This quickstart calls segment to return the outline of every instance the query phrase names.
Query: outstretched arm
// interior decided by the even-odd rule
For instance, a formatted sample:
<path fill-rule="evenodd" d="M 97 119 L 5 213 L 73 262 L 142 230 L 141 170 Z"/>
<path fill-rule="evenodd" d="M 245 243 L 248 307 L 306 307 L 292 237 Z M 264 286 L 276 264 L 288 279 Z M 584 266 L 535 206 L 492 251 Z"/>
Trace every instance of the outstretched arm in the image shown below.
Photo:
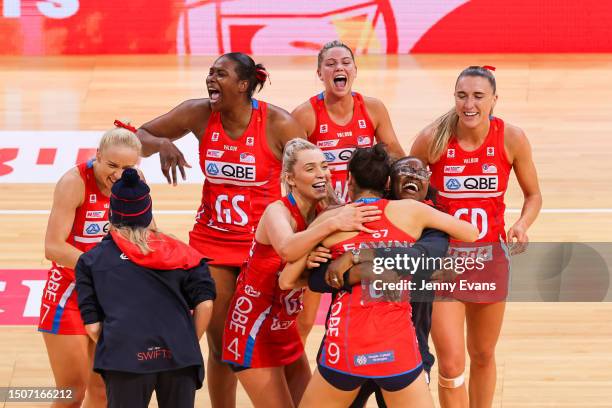
<path fill-rule="evenodd" d="M 169 112 L 150 121 L 141 126 L 136 133 L 142 144 L 142 156 L 147 157 L 155 153 L 159 153 L 162 172 L 170 184 L 177 185 L 177 167 L 184 181 L 186 177 L 184 167 L 191 167 L 184 157 L 181 151 L 172 142 L 191 132 L 199 139 L 203 124 L 207 122 L 210 111 L 207 99 L 196 99 L 183 102 Z"/>

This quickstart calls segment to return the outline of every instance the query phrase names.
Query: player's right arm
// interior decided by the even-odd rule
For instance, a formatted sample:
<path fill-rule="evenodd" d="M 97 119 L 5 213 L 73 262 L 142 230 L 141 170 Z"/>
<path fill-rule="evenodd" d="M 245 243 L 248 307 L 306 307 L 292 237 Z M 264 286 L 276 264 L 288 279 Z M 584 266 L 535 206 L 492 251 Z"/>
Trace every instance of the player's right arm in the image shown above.
<path fill-rule="evenodd" d="M 379 220 L 381 212 L 376 206 L 365 206 L 360 203 L 352 203 L 320 215 L 306 230 L 297 233 L 293 231 L 290 222 L 291 216 L 288 209 L 278 201 L 267 206 L 260 222 L 266 232 L 266 238 L 284 262 L 294 262 L 311 252 L 322 239 L 337 231 L 356 231 L 375 232 L 366 228 L 363 224 Z"/>
<path fill-rule="evenodd" d="M 186 179 L 184 167 L 191 167 L 185 159 L 181 151 L 174 145 L 173 141 L 177 140 L 191 132 L 199 139 L 204 130 L 210 115 L 210 110 L 208 99 L 195 99 L 185 101 L 167 113 L 152 120 L 142 125 L 136 133 L 142 144 L 142 156 L 147 157 L 159 152 L 162 171 L 169 183 L 177 185 L 177 166 L 183 179 Z"/>
<path fill-rule="evenodd" d="M 77 169 L 72 169 L 60 179 L 55 188 L 52 208 L 49 218 L 45 238 L 45 257 L 49 260 L 66 267 L 74 269 L 79 257 L 83 252 L 66 242 L 69 236 L 73 226 L 76 210 L 82 203 L 85 191 L 85 186 L 83 181 L 79 174 Z"/>

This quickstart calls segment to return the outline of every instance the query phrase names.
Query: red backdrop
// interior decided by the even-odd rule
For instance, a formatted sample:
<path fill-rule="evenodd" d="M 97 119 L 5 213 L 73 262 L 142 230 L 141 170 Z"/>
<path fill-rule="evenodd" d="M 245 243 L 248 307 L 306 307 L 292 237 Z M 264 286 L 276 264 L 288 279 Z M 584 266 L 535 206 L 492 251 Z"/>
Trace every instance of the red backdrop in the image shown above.
<path fill-rule="evenodd" d="M 317 0 L 280 2 L 275 0 L 107 0 L 2 0 L 0 19 L 0 54 L 27 55 L 157 53 L 172 54 L 218 54 L 230 51 L 240 51 L 258 54 L 312 54 L 324 43 L 335 38 L 345 41 L 360 53 L 432 53 L 555 52 L 612 52 L 612 2 L 597 0 L 561 0 L 549 1 L 511 0 L 476 0 L 467 2 L 460 0 L 440 0 L 433 2 L 410 2 L 402 0 Z"/>

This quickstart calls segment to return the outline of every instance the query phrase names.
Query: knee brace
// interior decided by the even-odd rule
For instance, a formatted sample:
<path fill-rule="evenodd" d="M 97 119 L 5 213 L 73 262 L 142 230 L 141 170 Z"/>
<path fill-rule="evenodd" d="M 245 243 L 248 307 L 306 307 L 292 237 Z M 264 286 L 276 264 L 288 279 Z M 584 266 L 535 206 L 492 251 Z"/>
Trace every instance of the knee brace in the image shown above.
<path fill-rule="evenodd" d="M 463 374 L 462 372 L 459 376 L 452 378 L 446 378 L 439 374 L 438 375 L 438 383 L 440 387 L 447 388 L 451 389 L 458 388 L 464 384 L 465 380 L 464 372 Z"/>

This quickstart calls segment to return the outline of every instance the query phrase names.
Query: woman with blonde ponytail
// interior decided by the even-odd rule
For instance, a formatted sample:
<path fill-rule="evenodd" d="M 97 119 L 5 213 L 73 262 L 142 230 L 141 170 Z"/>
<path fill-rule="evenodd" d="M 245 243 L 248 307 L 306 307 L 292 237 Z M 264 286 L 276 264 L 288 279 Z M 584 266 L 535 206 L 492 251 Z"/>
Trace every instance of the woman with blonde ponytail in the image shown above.
<path fill-rule="evenodd" d="M 295 261 L 310 252 L 311 247 L 333 231 L 362 229 L 365 222 L 379 219 L 379 212 L 374 207 L 356 204 L 345 206 L 335 217 L 309 230 L 305 229 L 316 216 L 318 204 L 329 197 L 330 173 L 326 159 L 321 150 L 304 139 L 297 138 L 288 142 L 284 148 L 281 177 L 286 195 L 267 206 L 257 226 L 251 253 L 238 278 L 236 290 L 228 311 L 223 339 L 223 360 L 230 364 L 255 407 L 278 408 L 297 407 L 311 374 L 295 319 L 302 309 L 303 289 L 280 290 L 278 276 L 285 263 Z"/>
<path fill-rule="evenodd" d="M 432 336 L 438 359 L 438 389 L 441 408 L 458 407 L 490 407 L 493 401 L 496 381 L 495 349 L 502 326 L 508 282 L 509 264 L 508 256 L 522 251 L 528 241 L 527 230 L 537 217 L 542 204 L 536 169 L 532 159 L 531 148 L 523 130 L 492 115 L 497 100 L 496 83 L 492 66 L 470 66 L 461 72 L 455 83 L 455 107 L 420 133 L 411 149 L 411 154 L 421 158 L 432 170 L 431 185 L 438 190 L 438 202 L 450 214 L 473 223 L 479 230 L 478 242 L 469 246 L 484 257 L 484 269 L 478 273 L 469 270 L 460 277 L 473 283 L 494 282 L 496 288 L 486 294 L 460 290 L 453 293 L 437 293 L 449 301 L 434 302 L 432 320 Z M 504 197 L 508 184 L 509 174 L 513 168 L 524 196 L 521 216 L 506 233 L 504 222 Z M 470 374 L 469 391 L 465 385 L 465 347 L 470 355 Z M 462 252 L 461 247 L 451 240 L 450 257 Z M 468 327 L 464 338 L 464 325 Z"/>
<path fill-rule="evenodd" d="M 43 292 L 38 330 L 42 332 L 57 388 L 74 390 L 73 406 L 106 407 L 105 388 L 101 377 L 91 371 L 94 343 L 87 335 L 77 305 L 74 268 L 80 255 L 92 248 L 107 234 L 109 226 L 108 219 L 109 198 L 113 184 L 120 178 L 124 170 L 133 167 L 138 163 L 141 146 L 133 127 L 120 121 L 115 121 L 115 127 L 103 135 L 95 157 L 68 170 L 57 183 L 55 190 L 45 238 L 45 255 L 52 263 Z M 63 406 L 54 402 L 53 407 Z"/>

